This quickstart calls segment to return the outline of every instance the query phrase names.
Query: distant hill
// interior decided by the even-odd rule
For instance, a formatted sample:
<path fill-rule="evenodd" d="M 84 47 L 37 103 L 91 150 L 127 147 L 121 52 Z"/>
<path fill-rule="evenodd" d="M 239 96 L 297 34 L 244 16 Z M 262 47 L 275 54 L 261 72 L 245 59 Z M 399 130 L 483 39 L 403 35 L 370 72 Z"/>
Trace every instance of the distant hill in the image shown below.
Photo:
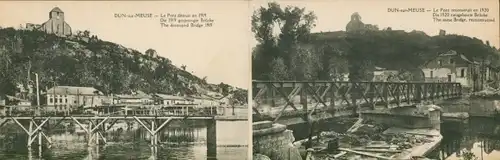
<path fill-rule="evenodd" d="M 232 94 L 238 94 L 231 97 L 239 98 L 236 101 L 246 102 L 246 91 L 223 83 L 219 84 L 208 84 L 204 78 L 200 78 L 186 71 L 187 66 L 175 67 L 169 59 L 158 55 L 154 49 L 149 49 L 143 53 L 114 43 L 101 40 L 96 36 L 90 36 L 90 32 L 86 31 L 70 37 L 60 37 L 40 31 L 18 30 L 11 28 L 2 28 L 0 32 L 0 94 L 14 94 L 20 92 L 18 85 L 22 85 L 21 89 L 27 87 L 29 69 L 33 73 L 38 73 L 40 81 L 40 87 L 42 91 L 55 85 L 85 86 L 94 87 L 107 94 L 125 94 L 140 90 L 149 93 L 157 93 L 187 95 L 208 95 L 214 97 L 222 97 Z M 34 81 L 33 74 L 30 79 Z"/>

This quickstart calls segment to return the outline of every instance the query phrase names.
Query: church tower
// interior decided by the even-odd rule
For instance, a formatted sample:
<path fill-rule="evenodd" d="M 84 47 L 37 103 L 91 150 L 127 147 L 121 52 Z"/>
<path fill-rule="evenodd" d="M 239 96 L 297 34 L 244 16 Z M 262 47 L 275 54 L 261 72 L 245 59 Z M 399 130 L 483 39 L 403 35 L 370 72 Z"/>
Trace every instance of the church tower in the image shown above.
<path fill-rule="evenodd" d="M 55 18 L 56 19 L 64 21 L 64 12 L 58 7 L 56 7 L 52 9 L 49 13 L 49 19 Z"/>
<path fill-rule="evenodd" d="M 40 27 L 42 31 L 44 31 L 49 34 L 54 34 L 58 36 L 68 36 L 72 34 L 71 29 L 71 27 L 65 21 L 64 12 L 58 7 L 54 7 L 49 13 L 49 20 L 44 23 Z"/>
<path fill-rule="evenodd" d="M 361 15 L 360 17 L 359 13 L 356 12 L 351 15 L 351 19 L 349 23 L 346 26 L 346 31 L 348 32 L 353 31 L 360 30 L 364 29 L 365 25 L 364 24 L 361 20 Z"/>

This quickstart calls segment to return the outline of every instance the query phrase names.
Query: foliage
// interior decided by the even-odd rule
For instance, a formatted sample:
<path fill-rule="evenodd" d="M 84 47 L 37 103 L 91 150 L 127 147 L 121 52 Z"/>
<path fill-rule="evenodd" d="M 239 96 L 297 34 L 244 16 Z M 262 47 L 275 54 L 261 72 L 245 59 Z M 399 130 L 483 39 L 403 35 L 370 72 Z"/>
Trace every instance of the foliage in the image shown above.
<path fill-rule="evenodd" d="M 296 68 L 301 66 L 293 66 L 292 61 L 292 55 L 295 53 L 299 53 L 296 55 L 301 55 L 301 51 L 297 51 L 297 45 L 308 41 L 310 31 L 314 24 L 316 17 L 312 12 L 306 12 L 304 8 L 293 7 L 289 6 L 282 8 L 278 3 L 273 2 L 268 4 L 267 8 L 263 7 L 259 8 L 252 16 L 252 30 L 255 34 L 255 38 L 260 43 L 254 48 L 253 52 L 252 73 L 256 73 L 253 78 L 262 79 L 268 79 L 280 77 L 288 77 L 283 71 L 287 69 Z M 275 69 L 276 73 L 272 73 L 273 68 L 278 66 L 271 66 L 281 63 L 277 57 L 279 57 L 283 60 L 284 66 L 280 66 Z M 275 34 L 274 30 L 279 30 L 279 33 Z"/>
<path fill-rule="evenodd" d="M 41 91 L 56 85 L 83 86 L 94 87 L 106 93 L 113 93 L 118 94 L 141 90 L 147 93 L 188 94 L 199 94 L 192 88 L 188 88 L 189 84 L 196 84 L 208 90 L 211 85 L 206 83 L 206 78 L 202 79 L 186 71 L 173 65 L 169 59 L 157 56 L 155 49 L 149 49 L 143 54 L 135 50 L 126 48 L 117 44 L 100 40 L 96 41 L 84 41 L 81 36 L 88 36 L 91 32 L 85 31 L 79 36 L 64 38 L 38 31 L 18 30 L 11 28 L 0 29 L 0 94 L 13 94 L 18 92 L 16 85 L 27 81 L 28 70 L 39 75 Z M 218 88 L 212 88 L 213 91 L 218 91 Z"/>
<path fill-rule="evenodd" d="M 475 154 L 469 151 L 465 151 L 463 154 L 463 160 L 477 160 L 478 158 Z"/>
<path fill-rule="evenodd" d="M 274 59 L 271 63 L 272 72 L 270 75 L 270 80 L 285 80 L 289 79 L 289 74 L 290 74 L 284 61 L 283 58 L 279 58 L 281 57 Z"/>

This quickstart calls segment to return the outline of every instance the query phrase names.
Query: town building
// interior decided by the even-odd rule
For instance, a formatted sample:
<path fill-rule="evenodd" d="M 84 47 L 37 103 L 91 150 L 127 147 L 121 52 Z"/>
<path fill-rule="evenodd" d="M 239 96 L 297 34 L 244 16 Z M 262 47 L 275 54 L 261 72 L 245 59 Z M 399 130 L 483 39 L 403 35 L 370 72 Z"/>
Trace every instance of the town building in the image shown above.
<path fill-rule="evenodd" d="M 356 12 L 351 15 L 351 19 L 346 26 L 346 31 L 349 32 L 355 31 L 372 30 L 379 30 L 378 25 L 366 24 L 361 21 L 361 15 L 360 17 L 359 13 Z"/>
<path fill-rule="evenodd" d="M 69 24 L 65 21 L 65 17 L 64 12 L 58 7 L 54 7 L 49 13 L 49 20 L 48 20 L 44 23 L 40 25 L 39 24 L 27 23 L 26 25 L 26 29 L 29 30 L 36 30 L 43 31 L 49 34 L 54 34 L 58 36 L 64 37 L 72 35 L 72 30 Z"/>
<path fill-rule="evenodd" d="M 375 67 L 375 70 L 373 72 L 374 75 L 373 80 L 375 82 L 384 82 L 397 80 L 398 78 L 399 71 L 395 70 L 390 70 L 383 68 L 379 67 Z"/>
<path fill-rule="evenodd" d="M 220 105 L 220 101 L 219 101 L 216 99 L 215 98 L 203 95 L 199 96 L 192 96 L 188 97 L 189 99 L 193 101 L 194 104 L 204 106 L 211 106 Z"/>
<path fill-rule="evenodd" d="M 153 98 L 153 97 L 141 91 L 138 91 L 129 95 L 114 95 L 112 96 L 113 102 L 113 104 L 128 104 L 147 105 L 151 105 L 154 103 Z"/>
<path fill-rule="evenodd" d="M 424 74 L 425 80 L 427 82 L 456 82 L 460 83 L 464 87 L 478 87 L 479 83 L 478 82 L 482 75 L 488 75 L 489 69 L 486 70 L 484 74 L 480 74 L 480 63 L 476 62 L 470 60 L 462 54 L 460 54 L 455 51 L 451 50 L 443 54 L 439 54 L 436 58 L 432 60 L 427 62 L 422 70 Z"/>
<path fill-rule="evenodd" d="M 184 97 L 171 95 L 161 94 L 154 94 L 155 104 L 164 105 L 168 106 L 169 105 L 177 105 L 188 104 L 192 104 L 192 102 Z"/>
<path fill-rule="evenodd" d="M 31 101 L 24 99 L 19 98 L 17 97 L 6 95 L 7 100 L 6 104 L 8 105 L 23 106 L 32 106 Z"/>
<path fill-rule="evenodd" d="M 47 90 L 46 95 L 47 100 L 46 102 L 48 106 L 81 106 L 88 107 L 93 106 L 93 107 L 102 105 L 102 98 L 104 97 L 102 92 L 92 87 L 86 87 L 66 86 L 56 86 Z"/>

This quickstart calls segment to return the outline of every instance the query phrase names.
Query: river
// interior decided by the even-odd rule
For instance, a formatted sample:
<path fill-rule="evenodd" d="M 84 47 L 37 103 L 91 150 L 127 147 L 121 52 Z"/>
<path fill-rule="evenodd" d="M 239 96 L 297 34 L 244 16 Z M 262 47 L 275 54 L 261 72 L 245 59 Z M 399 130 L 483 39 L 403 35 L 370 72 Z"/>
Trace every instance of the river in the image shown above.
<path fill-rule="evenodd" d="M 148 132 L 138 126 L 139 129 L 124 129 L 105 135 L 108 144 L 89 150 L 86 146 L 86 139 L 84 134 L 79 134 L 66 128 L 62 129 L 52 129 L 48 136 L 51 137 L 53 142 L 49 149 L 46 144 L 43 147 L 43 159 L 48 160 L 65 160 L 86 159 L 90 154 L 94 159 L 105 160 L 125 160 L 148 159 L 151 155 Z M 206 139 L 206 127 L 195 122 L 179 123 L 183 125 L 175 125 L 165 128 L 160 137 L 161 147 L 158 147 L 158 159 L 163 160 L 163 159 L 198 160 L 206 159 L 207 154 Z M 220 160 L 248 159 L 248 147 L 250 134 L 248 121 L 217 121 L 217 159 Z M 0 129 L 0 159 L 19 160 L 29 159 L 28 150 L 26 146 L 27 142 L 27 135 L 18 127 L 14 123 L 10 123 Z M 32 145 L 32 159 L 38 159 L 38 154 L 37 139 Z M 235 113 L 247 113 L 238 109 Z"/>
<path fill-rule="evenodd" d="M 460 100 L 455 100 L 454 104 L 448 105 L 445 104 L 439 105 L 443 108 L 444 112 L 468 112 L 471 116 L 467 123 L 451 122 L 444 122 L 441 126 L 441 134 L 444 136 L 440 146 L 427 156 L 429 158 L 443 160 L 466 160 L 463 155 L 471 155 L 479 160 L 500 160 L 500 117 L 496 119 L 477 116 L 473 115 L 482 115 L 493 114 L 495 109 L 499 106 L 500 102 L 499 100 L 485 100 L 481 99 L 471 100 Z M 334 131 L 344 133 L 356 120 L 356 118 L 344 118 L 340 119 L 332 119 L 326 122 L 322 122 L 316 127 L 322 131 Z M 296 140 L 304 139 L 309 136 L 304 131 L 309 127 L 305 124 L 298 124 L 294 125 L 290 125 L 286 128 L 296 131 L 293 133 Z M 457 101 L 464 102 L 460 105 L 456 105 Z"/>
<path fill-rule="evenodd" d="M 500 119 L 496 118 L 490 118 L 475 116 L 473 115 L 478 115 L 493 114 L 500 101 L 496 100 L 470 100 L 468 105 L 463 105 L 443 106 L 444 109 L 449 112 L 468 112 L 472 115 L 467 123 L 451 122 L 444 122 L 441 126 L 441 133 L 443 136 L 443 140 L 439 148 L 429 155 L 429 158 L 444 160 L 461 160 L 466 159 L 467 155 L 477 158 L 477 160 L 496 160 L 500 159 Z"/>

